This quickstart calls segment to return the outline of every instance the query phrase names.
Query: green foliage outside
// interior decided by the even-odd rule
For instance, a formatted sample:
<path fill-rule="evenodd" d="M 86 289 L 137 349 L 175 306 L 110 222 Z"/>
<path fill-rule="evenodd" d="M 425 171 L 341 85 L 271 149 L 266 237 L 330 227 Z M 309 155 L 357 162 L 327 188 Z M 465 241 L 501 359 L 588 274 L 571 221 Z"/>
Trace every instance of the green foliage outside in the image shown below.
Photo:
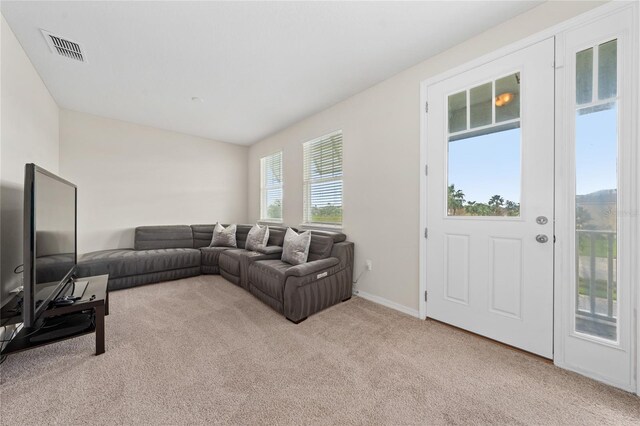
<path fill-rule="evenodd" d="M 589 225 L 592 219 L 592 215 L 590 214 L 588 210 L 581 206 L 577 206 L 576 211 L 576 229 L 586 229 Z"/>
<path fill-rule="evenodd" d="M 311 221 L 315 223 L 323 223 L 338 224 L 342 223 L 342 206 L 337 206 L 330 205 L 322 207 L 312 206 L 311 213 Z"/>
<path fill-rule="evenodd" d="M 267 211 L 267 218 L 272 219 L 282 219 L 282 204 L 281 200 L 277 200 L 268 206 Z"/>
<path fill-rule="evenodd" d="M 594 236 L 594 257 L 608 258 L 608 252 L 609 244 L 606 234 Z M 591 256 L 591 245 L 590 236 L 587 234 L 580 234 L 578 238 L 578 251 L 580 256 Z M 617 259 L 617 244 L 615 236 L 612 240 L 613 259 Z"/>
<path fill-rule="evenodd" d="M 607 280 L 595 280 L 595 297 L 600 298 L 607 299 Z M 585 278 L 579 278 L 579 284 L 578 291 L 580 295 L 590 295 L 590 284 L 589 279 Z M 615 302 L 617 299 L 617 287 L 614 282 L 612 290 L 612 298 Z"/>
<path fill-rule="evenodd" d="M 321 223 L 338 224 L 342 223 L 342 206 L 337 206 L 330 205 L 322 207 L 313 206 L 311 210 L 311 221 L 314 222 Z M 267 211 L 267 218 L 272 219 L 282 219 L 282 205 L 281 200 L 277 200 L 268 206 Z"/>
<path fill-rule="evenodd" d="M 503 196 L 497 195 L 492 196 L 486 203 L 466 200 L 464 192 L 460 189 L 456 189 L 454 183 L 448 186 L 448 214 L 451 216 L 519 216 L 520 212 L 520 204 L 509 200 L 505 200 Z"/>

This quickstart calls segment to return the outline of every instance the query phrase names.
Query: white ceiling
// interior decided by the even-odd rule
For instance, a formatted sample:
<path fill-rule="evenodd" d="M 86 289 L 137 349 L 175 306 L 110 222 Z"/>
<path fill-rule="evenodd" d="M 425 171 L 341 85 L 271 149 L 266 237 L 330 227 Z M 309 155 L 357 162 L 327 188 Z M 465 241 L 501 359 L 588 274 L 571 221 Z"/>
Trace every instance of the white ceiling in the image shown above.
<path fill-rule="evenodd" d="M 4 16 L 60 107 L 238 144 L 251 144 L 314 113 L 345 99 L 401 71 L 537 5 L 537 1 L 400 2 L 21 2 L 3 1 L 1 7 Z M 79 42 L 86 51 L 88 63 L 81 63 L 51 53 L 39 29 L 44 29 Z M 203 98 L 204 102 L 192 102 L 194 96 Z"/>

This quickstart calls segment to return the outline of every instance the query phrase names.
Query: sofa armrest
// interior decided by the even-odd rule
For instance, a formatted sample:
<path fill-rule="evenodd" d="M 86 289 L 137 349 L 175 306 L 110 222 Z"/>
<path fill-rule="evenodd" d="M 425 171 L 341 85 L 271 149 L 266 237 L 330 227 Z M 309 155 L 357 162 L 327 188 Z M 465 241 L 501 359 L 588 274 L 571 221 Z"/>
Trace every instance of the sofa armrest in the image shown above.
<path fill-rule="evenodd" d="M 283 249 L 283 247 L 279 246 L 267 246 L 256 250 L 259 252 L 266 255 L 277 254 L 282 253 Z"/>
<path fill-rule="evenodd" d="M 341 264 L 341 267 L 346 268 L 353 270 L 354 260 L 354 243 L 347 241 L 343 241 L 345 242 L 335 243 L 333 246 L 331 257 L 335 257 L 339 259 Z"/>
<path fill-rule="evenodd" d="M 328 269 L 334 267 L 340 263 L 339 259 L 334 257 L 330 257 L 294 266 L 286 271 L 285 277 L 295 276 L 293 277 L 303 277 L 318 273 L 323 273 Z"/>
<path fill-rule="evenodd" d="M 263 260 L 269 260 L 280 259 L 282 255 L 282 247 L 278 246 L 269 246 L 262 248 L 255 251 L 246 251 L 246 259 L 250 262 L 258 261 Z"/>

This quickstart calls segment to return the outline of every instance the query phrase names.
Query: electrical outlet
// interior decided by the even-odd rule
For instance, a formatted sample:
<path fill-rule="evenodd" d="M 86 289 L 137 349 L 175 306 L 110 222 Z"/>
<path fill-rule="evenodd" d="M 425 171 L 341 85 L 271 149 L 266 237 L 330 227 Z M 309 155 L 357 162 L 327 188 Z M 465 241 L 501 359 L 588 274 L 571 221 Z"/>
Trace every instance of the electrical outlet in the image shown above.
<path fill-rule="evenodd" d="M 372 261 L 373 260 L 367 259 L 365 264 L 366 268 L 367 271 L 371 271 L 372 269 Z"/>

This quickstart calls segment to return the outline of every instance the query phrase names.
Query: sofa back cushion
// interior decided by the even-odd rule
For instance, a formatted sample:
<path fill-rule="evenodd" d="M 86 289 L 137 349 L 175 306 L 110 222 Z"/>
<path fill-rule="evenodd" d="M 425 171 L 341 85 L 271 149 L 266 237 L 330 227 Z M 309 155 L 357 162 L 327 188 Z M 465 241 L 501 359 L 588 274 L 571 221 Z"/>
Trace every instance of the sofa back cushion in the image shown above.
<path fill-rule="evenodd" d="M 172 225 L 170 226 L 140 226 L 135 229 L 134 249 L 139 250 L 148 250 L 174 248 L 191 248 L 194 246 L 192 228 L 186 225 Z"/>
<path fill-rule="evenodd" d="M 216 224 L 198 224 L 194 225 L 190 225 L 193 233 L 193 248 L 197 248 L 208 247 L 212 240 L 213 230 Z"/>
<path fill-rule="evenodd" d="M 283 246 L 284 238 L 286 231 L 287 227 L 273 226 L 269 226 L 269 239 L 266 246 Z M 291 228 L 295 231 L 297 229 Z"/>
<path fill-rule="evenodd" d="M 194 248 L 208 247 L 212 240 L 212 235 L 215 224 L 197 224 L 191 226 L 193 233 Z M 268 246 L 283 246 L 284 237 L 287 227 L 277 226 L 269 226 L 269 235 Z M 312 235 L 326 237 L 330 239 L 335 243 L 346 241 L 346 235 L 340 232 L 324 231 L 320 231 L 312 230 Z M 237 243 L 239 248 L 245 248 L 246 237 L 252 225 L 238 225 L 236 233 Z M 312 246 L 317 246 L 322 239 L 316 241 L 315 245 L 312 237 Z M 315 254 L 311 257 L 324 254 L 324 249 L 321 253 Z M 291 228 L 297 232 L 299 231 L 295 228 Z M 221 224 L 226 227 L 229 224 Z M 310 256 L 314 252 L 310 251 Z M 316 258 L 308 260 L 318 260 Z M 331 249 L 329 248 L 329 254 Z"/>
<path fill-rule="evenodd" d="M 208 247 L 211 243 L 213 235 L 213 230 L 216 224 L 198 224 L 190 226 L 193 231 L 193 248 L 197 248 Z M 253 225 L 244 225 L 238 224 L 236 230 L 236 240 L 238 248 L 245 248 L 245 244 L 248 233 L 252 226 Z M 230 224 L 224 224 L 223 222 L 222 226 L 226 228 Z"/>
<path fill-rule="evenodd" d="M 346 241 L 346 236 L 344 233 L 340 232 L 332 231 L 328 231 L 312 230 L 312 234 L 314 235 L 321 236 L 325 236 L 331 238 L 334 243 L 339 243 L 345 241 Z"/>
<path fill-rule="evenodd" d="M 332 236 L 320 234 L 316 231 L 312 231 L 311 240 L 307 261 L 313 261 L 323 259 L 330 257 L 334 242 Z"/>
<path fill-rule="evenodd" d="M 246 246 L 246 241 L 248 234 L 252 227 L 252 225 L 237 225 L 236 237 L 237 243 L 238 248 L 243 248 L 243 250 Z"/>

